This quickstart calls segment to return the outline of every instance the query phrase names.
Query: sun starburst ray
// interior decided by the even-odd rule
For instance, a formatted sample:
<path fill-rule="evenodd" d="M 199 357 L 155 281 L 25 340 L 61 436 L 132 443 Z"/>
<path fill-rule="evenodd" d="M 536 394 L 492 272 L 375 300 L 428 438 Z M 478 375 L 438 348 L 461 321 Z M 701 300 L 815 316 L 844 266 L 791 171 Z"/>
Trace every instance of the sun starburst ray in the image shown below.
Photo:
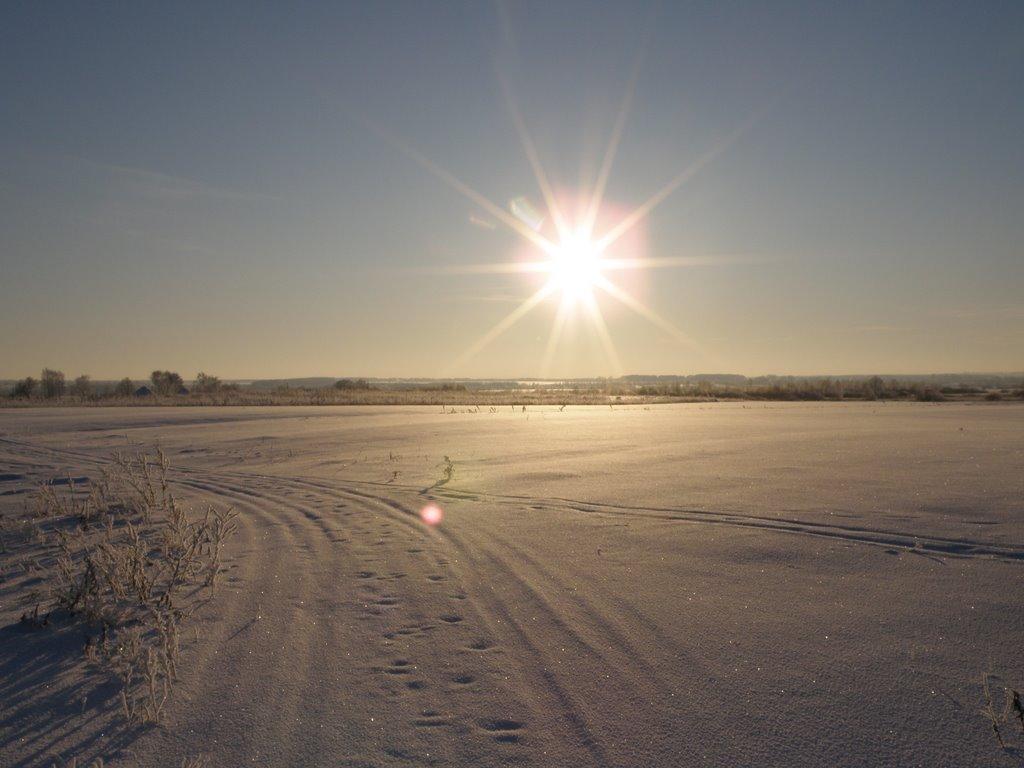
<path fill-rule="evenodd" d="M 743 255 L 704 255 L 700 256 L 609 258 L 603 256 L 596 258 L 595 267 L 600 272 L 628 271 L 646 269 L 679 268 L 763 263 L 769 260 L 764 257 Z M 405 271 L 417 274 L 473 275 L 494 274 L 526 274 L 549 273 L 555 271 L 553 260 L 517 261 L 491 263 L 457 264 L 417 267 Z"/>
<path fill-rule="evenodd" d="M 602 275 L 598 275 L 595 279 L 595 285 L 617 300 L 661 329 L 681 343 L 697 352 L 702 353 L 701 347 L 689 336 Z"/>
<path fill-rule="evenodd" d="M 646 53 L 647 43 L 651 29 L 649 24 L 633 62 L 630 75 L 616 118 L 611 135 L 586 212 L 582 221 L 582 229 L 588 236 L 592 233 L 604 196 L 605 191 L 624 130 Z"/>
<path fill-rule="evenodd" d="M 554 320 L 545 351 L 541 367 L 541 377 L 549 377 L 552 362 L 565 326 L 573 308 L 574 300 L 569 294 L 563 294 Z"/>
<path fill-rule="evenodd" d="M 744 264 L 761 263 L 767 260 L 760 257 L 737 255 L 707 255 L 703 256 L 689 256 L 650 258 L 643 257 L 627 258 L 601 258 L 599 263 L 601 272 L 648 269 L 717 266 L 733 264 Z"/>
<path fill-rule="evenodd" d="M 584 303 L 600 342 L 613 376 L 620 376 L 623 370 L 612 339 L 597 301 L 592 292 L 585 297 Z"/>
<path fill-rule="evenodd" d="M 733 144 L 752 123 L 752 119 L 745 122 L 723 139 L 707 150 L 670 180 L 660 189 L 623 219 L 596 242 L 597 249 L 602 252 L 611 245 L 681 186 L 706 166 L 715 160 Z"/>
<path fill-rule="evenodd" d="M 368 122 L 371 128 L 401 151 L 406 154 L 426 170 L 447 184 L 462 195 L 478 205 L 548 255 L 553 255 L 556 249 L 552 242 L 529 227 L 512 215 L 464 182 L 452 173 L 431 160 L 398 136 L 372 122 Z"/>
<path fill-rule="evenodd" d="M 555 286 L 550 280 L 514 309 L 452 362 L 450 369 L 456 369 L 473 357 L 493 341 L 510 328 L 555 290 Z"/>
<path fill-rule="evenodd" d="M 499 74 L 499 80 L 501 84 L 507 108 L 511 116 L 525 154 L 530 165 L 553 223 L 560 238 L 564 237 L 568 230 L 568 226 L 560 209 L 546 173 L 540 161 L 538 153 L 515 101 L 510 87 L 504 77 Z"/>
<path fill-rule="evenodd" d="M 490 264 L 484 263 L 461 265 L 456 264 L 419 267 L 413 268 L 409 271 L 419 274 L 437 274 L 454 275 L 465 274 L 469 275 L 498 274 L 525 274 L 550 273 L 553 269 L 551 260 L 543 261 L 504 262 Z"/>

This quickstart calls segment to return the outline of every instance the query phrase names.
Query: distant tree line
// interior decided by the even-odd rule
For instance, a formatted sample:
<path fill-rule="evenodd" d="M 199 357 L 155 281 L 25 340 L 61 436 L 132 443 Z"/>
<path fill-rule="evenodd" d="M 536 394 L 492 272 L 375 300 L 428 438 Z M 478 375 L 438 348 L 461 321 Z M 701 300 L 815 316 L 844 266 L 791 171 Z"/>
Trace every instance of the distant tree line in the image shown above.
<path fill-rule="evenodd" d="M 128 376 L 116 382 L 96 382 L 84 374 L 69 381 L 63 371 L 44 368 L 38 378 L 27 377 L 14 383 L 7 398 L 25 401 L 117 404 L 123 401 L 194 404 L 307 404 L 316 405 L 374 403 L 472 403 L 533 398 L 532 402 L 597 403 L 634 399 L 683 400 L 724 400 L 843 401 L 914 400 L 928 402 L 965 398 L 991 400 L 1024 399 L 1024 381 L 1018 386 L 1006 377 L 1000 382 L 939 382 L 935 376 L 916 380 L 876 376 L 857 378 L 746 377 L 721 375 L 709 377 L 628 377 L 554 382 L 490 382 L 482 389 L 462 381 L 369 380 L 361 377 L 319 382 L 312 386 L 290 386 L 285 382 L 271 390 L 224 382 L 216 376 L 200 371 L 190 383 L 175 371 L 154 369 L 146 381 L 134 381 Z"/>
<path fill-rule="evenodd" d="M 464 383 L 456 382 L 437 382 L 408 384 L 401 382 L 396 382 L 385 386 L 386 389 L 397 390 L 403 390 L 407 389 L 422 392 L 466 392 L 469 390 Z M 345 378 L 337 381 L 333 384 L 334 389 L 342 391 L 365 391 L 376 390 L 382 388 L 371 383 L 366 378 Z"/>
<path fill-rule="evenodd" d="M 201 394 L 211 394 L 238 390 L 236 385 L 223 383 L 218 377 L 202 372 L 198 373 L 190 390 L 186 385 L 181 375 L 174 371 L 155 370 L 150 374 L 148 386 L 137 387 L 131 377 L 125 377 L 113 384 L 102 387 L 96 385 L 89 375 L 80 375 L 69 383 L 63 371 L 44 368 L 38 380 L 30 376 L 16 382 L 8 395 L 13 398 L 29 399 L 58 400 L 69 397 L 80 400 L 99 399 L 103 397 L 125 398 L 135 396 L 141 397 L 153 394 L 165 397 L 189 394 L 190 391 Z"/>
<path fill-rule="evenodd" d="M 858 381 L 830 379 L 784 381 L 767 384 L 754 383 L 734 384 L 713 383 L 709 381 L 660 383 L 635 385 L 631 393 L 646 397 L 708 398 L 727 399 L 754 399 L 792 401 L 847 400 L 914 400 L 924 402 L 940 402 L 959 395 L 977 395 L 989 400 L 1003 399 L 1002 392 L 971 387 L 941 386 L 918 381 L 885 380 L 877 375 Z M 628 388 L 610 386 L 608 390 L 617 395 L 630 394 Z M 1024 383 L 1019 390 L 1006 392 L 1006 396 L 1024 398 Z"/>
<path fill-rule="evenodd" d="M 338 390 L 349 391 L 364 391 L 373 389 L 367 379 L 362 378 L 350 379 L 341 379 L 335 382 L 334 388 Z"/>

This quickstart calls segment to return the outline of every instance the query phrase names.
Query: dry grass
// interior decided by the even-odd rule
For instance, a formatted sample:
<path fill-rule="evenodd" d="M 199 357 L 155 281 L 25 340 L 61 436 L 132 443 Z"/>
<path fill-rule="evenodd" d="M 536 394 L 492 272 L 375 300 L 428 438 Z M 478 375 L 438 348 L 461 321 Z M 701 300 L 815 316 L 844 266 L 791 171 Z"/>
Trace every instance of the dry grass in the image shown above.
<path fill-rule="evenodd" d="M 181 625 L 192 613 L 204 589 L 212 593 L 222 566 L 224 543 L 236 531 L 236 511 L 208 506 L 198 511 L 185 508 L 174 495 L 168 477 L 168 462 L 159 450 L 154 454 L 119 455 L 85 493 L 70 476 L 64 486 L 46 485 L 39 489 L 30 518 L 19 523 L 18 537 L 38 545 L 39 554 L 23 560 L 23 567 L 40 570 L 43 584 L 28 597 L 30 607 L 21 618 L 24 623 L 40 628 L 56 622 L 75 622 L 86 635 L 82 659 L 89 673 L 113 676 L 120 684 L 121 713 L 127 723 L 162 723 L 178 672 Z"/>
<path fill-rule="evenodd" d="M 997 709 L 990 683 L 993 676 L 990 672 L 982 675 L 981 679 L 984 699 L 984 705 L 980 711 L 990 724 L 994 735 L 1000 747 L 1005 749 L 1007 745 L 1004 738 L 1004 730 L 1016 718 L 1024 734 L 1024 703 L 1018 690 L 1003 686 L 1003 705 L 1001 709 Z"/>

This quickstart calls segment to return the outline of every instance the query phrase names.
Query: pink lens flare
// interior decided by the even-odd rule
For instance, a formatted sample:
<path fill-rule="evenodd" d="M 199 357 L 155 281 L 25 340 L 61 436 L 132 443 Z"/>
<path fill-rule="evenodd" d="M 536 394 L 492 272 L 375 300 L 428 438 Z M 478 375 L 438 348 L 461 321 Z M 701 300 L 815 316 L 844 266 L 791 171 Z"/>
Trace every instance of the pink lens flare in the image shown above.
<path fill-rule="evenodd" d="M 439 525 L 442 521 L 444 516 L 443 510 L 438 505 L 431 503 L 422 508 L 419 513 L 422 520 L 425 524 L 433 526 Z"/>

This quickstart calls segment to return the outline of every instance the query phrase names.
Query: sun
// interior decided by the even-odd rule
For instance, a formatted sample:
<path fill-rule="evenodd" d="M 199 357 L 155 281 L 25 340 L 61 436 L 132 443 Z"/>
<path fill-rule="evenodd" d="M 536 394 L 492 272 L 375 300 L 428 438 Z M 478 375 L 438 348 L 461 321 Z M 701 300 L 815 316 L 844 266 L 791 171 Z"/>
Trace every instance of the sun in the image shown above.
<path fill-rule="evenodd" d="M 561 292 L 563 299 L 574 301 L 588 298 L 601 277 L 602 261 L 599 248 L 584 231 L 576 231 L 566 234 L 552 250 L 552 255 L 547 266 L 551 273 L 549 284 L 552 290 Z"/>
<path fill-rule="evenodd" d="M 502 88 L 514 125 L 544 201 L 544 210 L 538 210 L 522 194 L 509 200 L 507 210 L 391 132 L 372 123 L 370 127 L 436 177 L 474 204 L 485 217 L 470 214 L 470 222 L 490 231 L 502 224 L 532 246 L 530 256 L 507 262 L 441 266 L 442 274 L 539 274 L 547 276 L 541 285 L 449 363 L 448 371 L 455 371 L 551 296 L 561 295 L 541 368 L 542 377 L 553 359 L 568 317 L 579 312 L 588 319 L 604 351 L 612 375 L 621 375 L 622 368 L 599 301 L 604 296 L 631 310 L 695 353 L 707 357 L 696 341 L 611 279 L 616 272 L 699 266 L 727 261 L 718 257 L 690 256 L 647 257 L 621 239 L 666 199 L 729 148 L 755 121 L 757 113 L 687 164 L 650 197 L 624 215 L 609 228 L 594 232 L 599 220 L 608 218 L 603 204 L 605 192 L 628 113 L 640 66 L 637 62 L 619 109 L 611 135 L 592 188 L 581 192 L 580 218 L 570 219 L 559 202 L 511 92 L 502 77 Z"/>

